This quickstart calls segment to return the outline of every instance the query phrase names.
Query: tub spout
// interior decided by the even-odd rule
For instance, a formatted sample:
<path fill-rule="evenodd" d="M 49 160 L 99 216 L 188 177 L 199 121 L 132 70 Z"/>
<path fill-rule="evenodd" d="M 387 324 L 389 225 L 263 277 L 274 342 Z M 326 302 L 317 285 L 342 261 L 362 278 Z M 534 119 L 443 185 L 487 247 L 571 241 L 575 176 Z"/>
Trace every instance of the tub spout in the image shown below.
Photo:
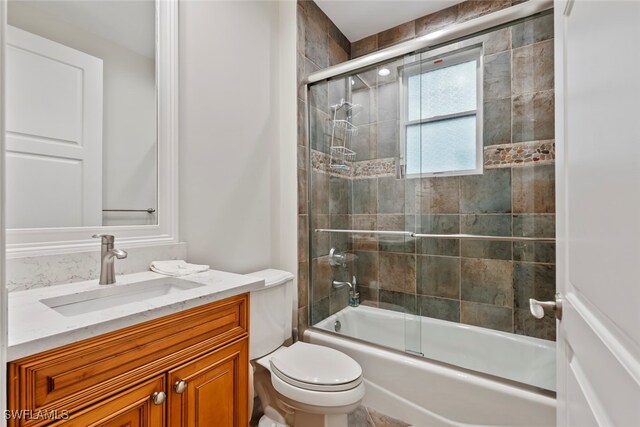
<path fill-rule="evenodd" d="M 338 289 L 344 286 L 349 286 L 349 305 L 355 307 L 359 306 L 359 292 L 357 292 L 357 283 L 356 278 L 354 275 L 351 282 L 345 281 L 333 281 L 331 286 L 335 289 Z"/>

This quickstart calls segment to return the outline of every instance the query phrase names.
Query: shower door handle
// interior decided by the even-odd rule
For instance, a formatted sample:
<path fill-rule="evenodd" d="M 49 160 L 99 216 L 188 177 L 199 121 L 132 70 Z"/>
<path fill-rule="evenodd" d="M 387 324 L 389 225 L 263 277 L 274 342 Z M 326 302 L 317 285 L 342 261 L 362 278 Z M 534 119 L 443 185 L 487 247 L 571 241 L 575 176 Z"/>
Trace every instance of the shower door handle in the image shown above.
<path fill-rule="evenodd" d="M 530 297 L 529 301 L 530 307 L 530 311 L 533 316 L 538 319 L 544 318 L 545 310 L 551 310 L 554 312 L 556 319 L 561 320 L 562 318 L 562 299 L 560 293 L 556 293 L 555 297 L 555 301 L 539 301 Z"/>

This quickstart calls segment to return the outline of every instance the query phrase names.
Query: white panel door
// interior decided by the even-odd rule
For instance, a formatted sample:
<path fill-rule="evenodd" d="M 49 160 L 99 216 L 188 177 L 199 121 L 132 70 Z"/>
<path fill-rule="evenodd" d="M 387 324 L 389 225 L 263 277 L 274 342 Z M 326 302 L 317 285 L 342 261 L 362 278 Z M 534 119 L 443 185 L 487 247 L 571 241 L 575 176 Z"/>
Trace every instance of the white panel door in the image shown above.
<path fill-rule="evenodd" d="M 6 69 L 6 228 L 31 228 L 73 226 L 100 226 L 102 221 L 102 121 L 103 65 L 100 59 L 9 25 L 7 29 Z"/>
<path fill-rule="evenodd" d="M 597 1 L 579 0 L 574 2 L 557 1 L 555 11 L 557 99 L 556 109 L 558 144 L 557 180 L 558 188 L 558 286 L 564 297 L 564 313 L 558 329 L 558 426 L 640 426 L 640 172 L 640 1 Z"/>

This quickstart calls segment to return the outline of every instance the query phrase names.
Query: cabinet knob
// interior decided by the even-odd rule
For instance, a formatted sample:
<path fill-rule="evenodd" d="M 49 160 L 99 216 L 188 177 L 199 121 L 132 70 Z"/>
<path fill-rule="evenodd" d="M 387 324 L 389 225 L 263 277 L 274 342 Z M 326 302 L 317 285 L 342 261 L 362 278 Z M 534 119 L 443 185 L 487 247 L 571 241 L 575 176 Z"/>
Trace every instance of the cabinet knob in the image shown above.
<path fill-rule="evenodd" d="M 166 399 L 166 395 L 164 392 L 160 391 L 161 392 L 154 392 L 151 397 L 155 405 L 159 405 L 163 404 Z"/>
<path fill-rule="evenodd" d="M 186 390 L 187 386 L 187 382 L 180 380 L 181 381 L 177 381 L 174 385 L 174 389 L 176 393 L 180 394 L 184 392 Z"/>

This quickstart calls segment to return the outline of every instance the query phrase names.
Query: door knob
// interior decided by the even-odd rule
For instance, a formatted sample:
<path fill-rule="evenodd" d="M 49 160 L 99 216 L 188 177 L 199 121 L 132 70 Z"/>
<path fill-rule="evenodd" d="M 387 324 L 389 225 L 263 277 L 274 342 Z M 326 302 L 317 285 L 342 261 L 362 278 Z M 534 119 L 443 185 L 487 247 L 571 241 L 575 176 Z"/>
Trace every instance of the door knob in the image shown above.
<path fill-rule="evenodd" d="M 174 385 L 174 389 L 176 393 L 180 394 L 184 392 L 186 390 L 187 386 L 187 382 L 180 380 L 181 381 L 177 381 Z"/>
<path fill-rule="evenodd" d="M 164 392 L 160 391 L 161 392 L 154 392 L 151 397 L 153 402 L 155 405 L 159 405 L 163 404 L 166 399 L 166 395 Z"/>
<path fill-rule="evenodd" d="M 562 299 L 560 294 L 556 293 L 555 297 L 555 301 L 539 301 L 533 298 L 529 299 L 530 307 L 530 311 L 533 316 L 538 319 L 544 318 L 545 310 L 551 310 L 554 312 L 556 319 L 561 320 L 562 318 Z"/>

